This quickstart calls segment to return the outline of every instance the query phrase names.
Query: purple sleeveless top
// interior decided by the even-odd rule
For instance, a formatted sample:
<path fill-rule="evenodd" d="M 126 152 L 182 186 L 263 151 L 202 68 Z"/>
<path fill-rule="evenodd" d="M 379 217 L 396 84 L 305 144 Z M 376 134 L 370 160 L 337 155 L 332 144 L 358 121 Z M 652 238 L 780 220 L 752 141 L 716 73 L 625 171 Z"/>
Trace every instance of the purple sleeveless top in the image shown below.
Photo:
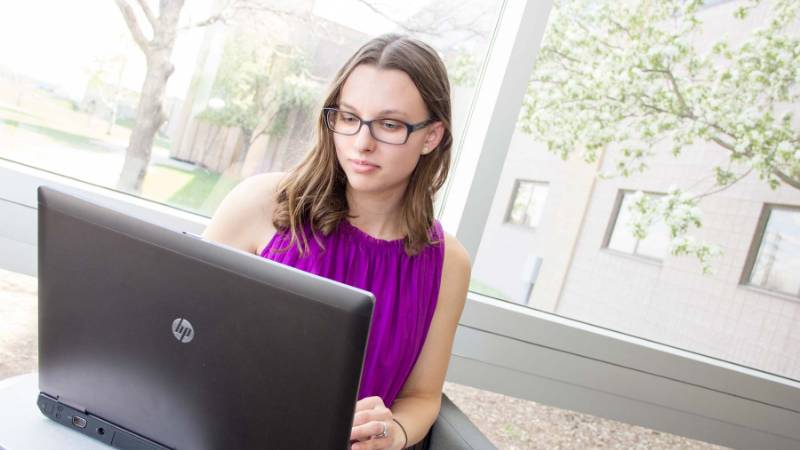
<path fill-rule="evenodd" d="M 375 303 L 358 397 L 380 396 L 387 407 L 391 407 L 409 375 L 422 349 L 437 302 L 440 286 L 444 252 L 444 232 L 439 222 L 435 220 L 431 232 L 435 244 L 428 246 L 415 256 L 409 256 L 405 253 L 403 240 L 383 240 L 372 237 L 343 218 L 336 229 L 328 235 L 317 233 L 324 246 L 324 251 L 311 234 L 309 226 L 305 228 L 310 251 L 301 257 L 295 244 L 283 252 L 292 237 L 288 230 L 278 231 L 261 253 L 263 257 L 373 293 Z"/>

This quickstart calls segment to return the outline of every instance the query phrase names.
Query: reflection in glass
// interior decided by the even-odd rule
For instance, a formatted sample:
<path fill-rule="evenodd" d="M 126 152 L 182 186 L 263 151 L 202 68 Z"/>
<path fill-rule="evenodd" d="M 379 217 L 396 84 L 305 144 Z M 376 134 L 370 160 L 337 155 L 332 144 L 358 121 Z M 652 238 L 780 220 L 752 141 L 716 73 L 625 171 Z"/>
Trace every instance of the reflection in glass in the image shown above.
<path fill-rule="evenodd" d="M 631 219 L 630 209 L 633 203 L 633 193 L 627 191 L 623 196 L 608 244 L 608 248 L 626 253 L 658 259 L 662 259 L 669 251 L 669 229 L 660 219 L 656 219 L 649 228 L 645 239 L 637 239 L 632 233 L 628 225 Z"/>
<path fill-rule="evenodd" d="M 800 209 L 794 209 L 773 207 L 769 211 L 769 215 L 765 229 L 762 236 L 758 252 L 750 277 L 750 284 L 770 290 L 800 297 Z"/>
<path fill-rule="evenodd" d="M 560 0 L 555 2 L 509 147 L 472 270 L 472 288 L 478 292 L 576 320 L 787 377 L 800 379 L 800 301 L 800 247 L 800 156 L 797 145 L 797 123 L 785 115 L 800 106 L 796 65 L 782 48 L 798 40 L 800 11 L 791 0 L 706 2 L 632 0 L 628 1 Z M 536 180 L 548 186 L 547 210 L 536 221 L 536 233 L 508 223 L 526 223 L 535 188 L 518 180 Z M 632 192 L 666 193 L 663 201 L 642 202 L 631 212 Z M 722 254 L 711 263 L 712 274 L 704 274 L 702 255 L 712 254 L 705 242 L 720 248 Z M 648 226 L 644 239 L 638 239 L 628 223 Z M 770 216 L 761 220 L 764 204 L 773 205 Z M 658 204 L 657 214 L 649 214 L 645 204 Z M 760 289 L 742 289 L 743 282 Z"/>
<path fill-rule="evenodd" d="M 509 223 L 527 226 L 533 228 L 537 227 L 542 217 L 545 201 L 547 197 L 548 189 L 547 184 L 528 181 L 519 181 L 513 198 L 511 208 L 508 217 Z"/>
<path fill-rule="evenodd" d="M 298 161 L 310 144 L 323 90 L 347 57 L 372 37 L 389 32 L 409 34 L 427 42 L 439 52 L 447 66 L 452 84 L 454 135 L 461 133 L 502 0 L 376 2 L 344 0 L 338 2 L 265 0 L 246 1 L 162 2 L 154 14 L 183 6 L 175 23 L 158 22 L 157 27 L 171 26 L 169 52 L 145 58 L 149 28 L 144 14 L 123 15 L 115 2 L 99 2 L 89 15 L 70 2 L 35 0 L 16 3 L 0 14 L 0 157 L 210 216 L 227 192 L 243 178 L 265 172 L 285 171 Z M 42 41 L 39 30 L 46 29 L 60 39 Z M 153 142 L 137 137 L 146 122 Z M 130 8 L 139 8 L 139 2 L 129 2 Z M 147 110 L 139 105 L 160 105 Z M 136 26 L 146 31 L 133 33 Z"/>

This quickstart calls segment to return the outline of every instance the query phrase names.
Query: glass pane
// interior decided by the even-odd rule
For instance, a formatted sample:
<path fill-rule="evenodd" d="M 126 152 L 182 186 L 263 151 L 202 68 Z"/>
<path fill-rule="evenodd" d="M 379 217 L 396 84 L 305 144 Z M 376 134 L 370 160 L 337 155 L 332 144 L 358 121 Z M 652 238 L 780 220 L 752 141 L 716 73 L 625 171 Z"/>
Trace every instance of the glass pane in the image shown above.
<path fill-rule="evenodd" d="M 544 209 L 545 201 L 547 197 L 548 187 L 540 184 L 536 184 L 530 200 L 529 201 L 526 216 L 527 217 L 526 224 L 531 227 L 537 227 L 541 219 Z"/>
<path fill-rule="evenodd" d="M 474 287 L 481 293 L 541 310 L 790 378 L 800 379 L 800 302 L 796 301 L 800 287 L 800 188 L 800 154 L 796 143 L 797 123 L 784 115 L 800 105 L 790 49 L 800 36 L 800 12 L 785 0 L 754 2 L 735 0 L 706 5 L 680 0 L 649 1 L 561 0 L 555 2 L 523 103 L 473 266 Z M 518 179 L 537 180 L 547 184 L 550 198 L 533 234 L 504 225 L 502 219 Z M 657 192 L 657 197 L 631 215 L 629 193 L 617 209 L 620 192 Z M 762 241 L 754 243 L 765 205 L 774 205 Z M 629 222 L 652 223 L 645 239 L 638 241 Z M 531 281 L 531 261 L 542 262 L 535 281 Z M 753 61 L 772 61 L 759 67 Z"/>
<path fill-rule="evenodd" d="M 751 277 L 750 283 L 759 287 L 800 297 L 800 210 L 776 209 L 771 210 Z"/>
<path fill-rule="evenodd" d="M 609 248 L 627 253 L 634 254 L 636 247 L 637 239 L 632 233 L 628 225 L 630 220 L 630 214 L 629 209 L 632 202 L 630 194 L 626 193 L 623 198 L 615 221 L 613 231 L 608 246 Z"/>
<path fill-rule="evenodd" d="M 512 208 L 510 216 L 510 221 L 515 224 L 520 224 L 524 223 L 527 207 L 530 200 L 533 188 L 533 184 L 528 182 L 520 181 L 517 188 L 515 196 L 514 196 Z"/>
<path fill-rule="evenodd" d="M 37 287 L 36 278 L 0 269 L 0 315 L 3 319 L 0 328 L 0 380 L 9 377 L 35 371 L 37 366 L 37 327 Z"/>
<path fill-rule="evenodd" d="M 658 259 L 662 259 L 668 254 L 670 241 L 669 234 L 669 228 L 661 220 L 654 222 L 648 231 L 647 236 L 644 240 L 640 240 L 637 250 L 637 254 L 647 256 Z"/>
<path fill-rule="evenodd" d="M 264 172 L 286 170 L 298 160 L 310 143 L 315 108 L 334 73 L 356 49 L 372 37 L 391 31 L 413 35 L 431 44 L 443 57 L 452 81 L 454 136 L 461 134 L 502 0 L 413 0 L 401 2 L 347 0 L 338 2 L 267 0 L 240 3 L 217 0 L 184 3 L 177 23 L 160 25 L 177 31 L 170 57 L 162 61 L 152 57 L 150 67 L 131 30 L 142 27 L 145 40 L 150 36 L 143 14 L 135 14 L 138 25 L 127 24 L 115 2 L 93 2 L 91 15 L 67 1 L 35 0 L 6 5 L 0 15 L 0 157 L 210 216 L 227 192 L 244 177 Z M 227 20 L 208 26 L 194 26 L 222 10 Z M 42 29 L 59 39 L 41 39 Z M 161 2 L 165 7 L 183 2 Z"/>

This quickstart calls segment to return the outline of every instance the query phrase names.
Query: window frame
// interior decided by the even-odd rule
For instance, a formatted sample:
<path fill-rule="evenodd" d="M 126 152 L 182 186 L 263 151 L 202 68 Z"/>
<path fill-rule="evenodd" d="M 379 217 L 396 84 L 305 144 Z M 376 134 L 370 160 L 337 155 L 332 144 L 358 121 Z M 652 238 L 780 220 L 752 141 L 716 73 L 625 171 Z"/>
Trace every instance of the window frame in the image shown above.
<path fill-rule="evenodd" d="M 702 5 L 700 9 L 704 9 L 713 8 L 733 1 L 735 0 L 710 0 L 709 4 L 709 0 L 705 0 Z"/>
<path fill-rule="evenodd" d="M 532 183 L 534 191 L 538 187 L 544 187 L 548 189 L 548 192 L 546 197 L 549 196 L 549 183 L 542 181 L 530 179 L 515 179 L 511 196 L 507 206 L 503 221 L 504 224 L 521 228 L 532 231 L 538 229 L 540 225 L 540 220 L 534 227 L 525 223 L 516 223 L 512 221 L 511 216 L 515 201 L 522 183 Z M 543 209 L 546 204 L 546 200 L 545 203 L 542 207 Z M 530 202 L 525 206 L 529 206 Z"/>
<path fill-rule="evenodd" d="M 470 292 L 457 330 L 447 380 L 483 389 L 731 447 L 788 449 L 800 447 L 800 382 L 540 311 Z M 522 100 L 554 0 L 525 2 L 507 1 L 502 5 L 498 26 L 490 46 L 464 133 L 460 137 L 451 177 L 437 204 L 438 214 L 447 231 L 456 235 L 473 259 L 480 244 L 515 127 Z M 14 220 L 0 221 L 0 267 L 35 274 L 36 242 L 36 187 L 41 184 L 58 184 L 79 190 L 124 211 L 192 232 L 202 231 L 208 219 L 90 185 L 0 160 L 0 214 L 10 213 Z"/>
<path fill-rule="evenodd" d="M 739 281 L 739 286 L 765 294 L 796 302 L 800 302 L 800 291 L 796 296 L 786 292 L 773 290 L 768 288 L 752 284 L 751 281 L 753 271 L 771 215 L 772 211 L 776 209 L 793 211 L 800 214 L 800 206 L 780 203 L 771 203 L 767 202 L 762 205 L 762 209 L 755 227 L 746 258 Z"/>

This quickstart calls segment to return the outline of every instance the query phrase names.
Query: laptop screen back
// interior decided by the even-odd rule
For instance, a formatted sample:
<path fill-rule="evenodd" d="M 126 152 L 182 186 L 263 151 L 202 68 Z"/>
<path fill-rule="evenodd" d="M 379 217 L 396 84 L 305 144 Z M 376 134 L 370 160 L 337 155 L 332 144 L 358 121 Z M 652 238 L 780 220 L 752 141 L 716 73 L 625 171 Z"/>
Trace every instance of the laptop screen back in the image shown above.
<path fill-rule="evenodd" d="M 39 188 L 39 350 L 40 390 L 64 404 L 103 419 L 168 447 L 198 449 L 241 448 L 347 448 L 374 300 L 372 294 L 264 259 L 140 220 L 55 189 Z"/>

